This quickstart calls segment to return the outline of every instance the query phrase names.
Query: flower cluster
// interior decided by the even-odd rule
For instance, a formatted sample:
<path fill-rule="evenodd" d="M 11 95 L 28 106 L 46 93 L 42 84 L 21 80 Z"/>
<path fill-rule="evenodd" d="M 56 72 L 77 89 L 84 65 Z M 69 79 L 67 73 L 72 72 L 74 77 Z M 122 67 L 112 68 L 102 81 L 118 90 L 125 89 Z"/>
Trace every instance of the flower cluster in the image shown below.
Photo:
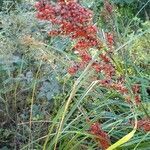
<path fill-rule="evenodd" d="M 114 39 L 113 35 L 109 32 L 105 33 L 106 38 L 108 51 L 102 52 L 104 51 L 100 51 L 101 50 L 103 46 L 104 47 L 97 33 L 98 32 L 98 28 L 94 25 L 93 20 L 93 16 L 92 11 L 82 6 L 74 0 L 57 0 L 57 2 L 52 4 L 44 0 L 41 0 L 35 4 L 35 6 L 37 10 L 37 17 L 41 20 L 47 20 L 51 22 L 54 26 L 54 29 L 49 32 L 50 37 L 51 36 L 67 36 L 71 38 L 76 43 L 73 48 L 74 52 L 77 54 L 81 61 L 77 62 L 71 66 L 68 70 L 68 72 L 72 75 L 73 75 L 80 69 L 84 68 L 92 59 L 91 49 L 94 48 L 98 50 L 99 50 L 99 58 L 93 61 L 92 67 L 95 71 L 103 74 L 103 79 L 99 79 L 100 81 L 100 85 L 109 88 L 113 89 L 124 95 L 127 99 L 129 102 L 131 98 L 130 99 L 129 93 L 127 89 L 124 85 L 124 82 L 113 81 L 113 78 L 115 74 L 115 67 L 112 65 L 111 60 L 109 55 L 111 50 L 112 53 L 114 43 Z M 112 13 L 112 7 L 108 0 L 104 0 L 104 6 L 107 12 Z M 135 95 L 135 101 L 138 105 L 140 102 L 140 97 L 137 90 L 136 91 L 137 87 L 133 87 L 133 92 Z"/>
<path fill-rule="evenodd" d="M 138 120 L 137 125 L 138 129 L 142 129 L 143 131 L 148 132 L 150 131 L 150 119 L 146 118 L 144 119 Z"/>
<path fill-rule="evenodd" d="M 143 130 L 145 132 L 150 132 L 150 119 L 148 118 L 142 118 L 144 119 L 139 119 L 137 122 L 137 126 L 138 130 Z M 134 121 L 129 122 L 134 126 L 135 125 Z"/>
<path fill-rule="evenodd" d="M 104 0 L 104 9 L 110 14 L 112 14 L 113 10 L 113 8 L 109 1 L 108 0 Z"/>
<path fill-rule="evenodd" d="M 140 86 L 137 84 L 136 84 L 132 86 L 132 90 L 135 98 L 135 102 L 138 106 L 141 102 L 141 98 L 139 92 L 140 94 Z"/>
<path fill-rule="evenodd" d="M 57 3 L 53 4 L 47 2 L 42 0 L 36 3 L 35 6 L 38 11 L 37 14 L 37 18 L 38 18 L 42 20 L 47 20 L 51 22 L 55 27 L 55 29 L 49 32 L 49 35 L 54 36 L 67 36 L 69 37 L 77 43 L 74 46 L 74 50 L 79 56 L 81 60 L 78 64 L 73 66 L 68 70 L 70 74 L 75 74 L 78 69 L 81 68 L 89 62 L 92 58 L 89 48 L 95 48 L 100 49 L 101 46 L 102 48 L 101 42 L 97 36 L 98 29 L 97 28 L 93 23 L 93 16 L 92 11 L 83 7 L 74 0 L 67 0 L 69 1 L 62 0 L 58 0 Z"/>
<path fill-rule="evenodd" d="M 99 123 L 97 122 L 98 123 L 94 123 L 90 126 L 90 130 L 89 130 L 91 134 L 95 135 L 96 136 L 96 140 L 98 141 L 100 145 L 103 150 L 107 149 L 110 145 L 110 141 L 109 137 L 106 132 L 103 131 Z"/>
<path fill-rule="evenodd" d="M 112 34 L 109 32 L 106 33 L 106 39 L 107 37 L 106 41 L 107 39 L 107 44 L 110 51 L 111 53 L 113 48 L 114 43 L 114 39 L 113 34 Z"/>

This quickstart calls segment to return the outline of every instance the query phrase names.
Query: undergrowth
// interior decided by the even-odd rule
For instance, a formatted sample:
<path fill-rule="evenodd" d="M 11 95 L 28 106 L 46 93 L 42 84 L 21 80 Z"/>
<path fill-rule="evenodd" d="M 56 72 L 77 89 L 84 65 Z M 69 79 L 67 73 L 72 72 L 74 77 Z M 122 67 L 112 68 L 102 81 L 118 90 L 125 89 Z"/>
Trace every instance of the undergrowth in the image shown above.
<path fill-rule="evenodd" d="M 105 32 L 113 33 L 114 37 L 113 50 L 109 56 L 116 73 L 112 80 L 125 84 L 131 96 L 122 94 L 115 89 L 100 85 L 99 81 L 104 75 L 94 70 L 91 66 L 96 56 L 94 49 L 90 54 L 92 58 L 84 67 L 77 70 L 69 70 L 68 68 L 81 61 L 81 60 L 73 50 L 75 43 L 69 36 L 50 36 L 49 31 L 53 30 L 53 24 L 48 21 L 38 20 L 36 17 L 35 1 L 30 2 L 28 1 L 11 1 L 3 2 L 0 13 L 0 149 L 5 150 L 24 150 L 28 149 L 45 150 L 57 149 L 62 150 L 92 150 L 105 149 L 103 143 L 110 146 L 119 141 L 118 146 L 113 149 L 122 150 L 149 150 L 150 140 L 150 77 L 149 51 L 150 41 L 150 30 L 149 32 L 150 23 L 147 15 L 144 19 L 137 15 L 142 15 L 147 13 L 148 1 L 141 6 L 137 7 L 136 13 L 125 4 L 118 1 L 112 1 L 110 7 L 114 10 L 111 16 L 105 13 L 103 2 L 95 0 L 89 1 L 80 0 L 80 4 L 94 12 L 94 25 L 97 25 L 98 31 L 98 35 L 102 40 L 107 48 Z M 119 140 L 127 135 L 133 130 L 134 126 L 136 131 L 130 138 L 128 135 L 127 139 L 123 139 L 123 144 Z M 137 95 L 140 95 L 140 101 L 137 103 L 134 101 Z M 98 137 L 100 134 L 104 136 L 105 141 Z M 134 86 L 138 84 L 138 89 L 133 89 Z M 124 14 L 129 15 L 129 17 L 125 18 Z M 103 52 L 108 51 L 104 47 Z M 126 9 L 131 10 L 126 13 Z M 135 3 L 131 2 L 132 7 Z"/>

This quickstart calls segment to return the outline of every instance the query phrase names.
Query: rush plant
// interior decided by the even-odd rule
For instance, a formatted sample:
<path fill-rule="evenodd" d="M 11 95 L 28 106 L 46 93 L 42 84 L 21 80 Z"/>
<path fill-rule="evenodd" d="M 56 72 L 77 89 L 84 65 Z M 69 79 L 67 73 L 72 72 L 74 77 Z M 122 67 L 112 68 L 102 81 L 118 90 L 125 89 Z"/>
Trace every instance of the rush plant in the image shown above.
<path fill-rule="evenodd" d="M 110 32 L 104 32 L 104 37 L 100 36 L 100 30 L 96 25 L 93 20 L 94 15 L 92 11 L 84 7 L 75 0 L 58 0 L 55 3 L 42 0 L 35 4 L 36 10 L 37 10 L 36 17 L 41 20 L 49 21 L 52 25 L 52 29 L 47 33 L 52 37 L 68 37 L 72 43 L 72 47 L 70 53 L 73 52 L 76 57 L 76 59 L 72 61 L 72 63 L 68 69 L 68 73 L 72 76 L 78 77 L 73 86 L 72 90 L 68 99 L 64 107 L 64 111 L 60 118 L 60 124 L 59 122 L 57 133 L 54 139 L 54 149 L 58 148 L 57 147 L 58 141 L 62 131 L 64 125 L 65 117 L 68 111 L 70 104 L 76 93 L 79 88 L 82 80 L 87 74 L 89 71 L 91 74 L 90 78 L 88 78 L 92 84 L 96 84 L 100 86 L 110 90 L 114 90 L 121 94 L 127 103 L 131 104 L 133 111 L 139 106 L 141 102 L 141 98 L 139 92 L 141 87 L 137 84 L 133 84 L 130 88 L 125 78 L 125 75 L 118 76 L 116 72 L 117 70 L 117 66 L 116 62 L 113 58 L 113 54 L 115 50 L 115 34 Z M 91 125 L 90 132 L 91 134 L 95 135 L 95 137 L 99 142 L 102 149 L 107 149 L 111 150 L 111 147 L 117 147 L 126 142 L 133 137 L 136 130 L 137 126 L 140 127 L 141 121 L 136 121 L 135 126 L 133 131 L 123 138 L 118 141 L 119 142 L 109 148 L 111 141 L 107 133 L 101 129 L 99 122 L 92 123 L 88 117 L 87 122 Z M 104 0 L 104 4 L 105 18 L 109 18 L 113 12 L 113 7 L 108 0 Z M 44 145 L 44 149 L 45 149 L 49 139 L 49 136 L 48 136 Z M 53 130 L 54 126 L 50 129 Z M 134 119 L 136 120 L 136 115 Z"/>

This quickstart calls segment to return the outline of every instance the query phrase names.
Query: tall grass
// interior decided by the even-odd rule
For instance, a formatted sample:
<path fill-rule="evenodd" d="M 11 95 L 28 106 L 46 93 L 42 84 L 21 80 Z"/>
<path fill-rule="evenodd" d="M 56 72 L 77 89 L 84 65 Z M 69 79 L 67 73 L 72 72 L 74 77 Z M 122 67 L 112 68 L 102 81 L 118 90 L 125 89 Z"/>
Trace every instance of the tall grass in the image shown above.
<path fill-rule="evenodd" d="M 0 33 L 0 83 L 0 136 L 0 148 L 14 149 L 27 150 L 25 149 L 62 150 L 75 150 L 79 149 L 84 150 L 97 150 L 101 148 L 89 130 L 91 125 L 95 122 L 100 122 L 103 130 L 109 134 L 112 145 L 118 141 L 119 142 L 109 149 L 128 150 L 149 150 L 150 141 L 150 132 L 145 133 L 143 129 L 137 129 L 136 123 L 136 119 L 145 118 L 149 118 L 150 114 L 149 99 L 150 97 L 149 92 L 150 88 L 149 81 L 149 61 L 145 62 L 149 54 L 148 47 L 143 47 L 142 42 L 148 43 L 147 39 L 149 38 L 150 30 L 146 26 L 140 27 L 137 33 L 129 32 L 133 21 L 131 20 L 127 27 L 124 28 L 125 33 L 120 33 L 118 28 L 119 20 L 115 20 L 114 28 L 118 31 L 117 40 L 122 42 L 115 47 L 113 58 L 118 77 L 121 75 L 125 77 L 127 87 L 130 91 L 133 84 L 138 83 L 141 88 L 140 92 L 142 99 L 140 106 L 136 106 L 134 101 L 127 103 L 120 93 L 100 86 L 97 80 L 92 81 L 91 77 L 94 73 L 90 68 L 92 60 L 84 70 L 75 76 L 71 76 L 67 73 L 66 69 L 75 57 L 72 53 L 68 53 L 72 47 L 72 43 L 68 40 L 46 37 L 50 24 L 36 20 L 34 16 L 34 9 L 30 2 L 22 4 L 17 4 L 13 11 L 5 9 L 0 15 L 1 28 Z M 138 57 L 134 57 L 134 50 L 140 46 L 141 50 L 136 51 Z M 136 16 L 143 10 L 144 5 L 138 12 Z M 146 53 L 141 58 L 138 54 Z M 134 95 L 131 91 L 133 99 Z M 24 5 L 26 8 L 22 9 Z M 148 1 L 145 5 L 149 3 Z"/>

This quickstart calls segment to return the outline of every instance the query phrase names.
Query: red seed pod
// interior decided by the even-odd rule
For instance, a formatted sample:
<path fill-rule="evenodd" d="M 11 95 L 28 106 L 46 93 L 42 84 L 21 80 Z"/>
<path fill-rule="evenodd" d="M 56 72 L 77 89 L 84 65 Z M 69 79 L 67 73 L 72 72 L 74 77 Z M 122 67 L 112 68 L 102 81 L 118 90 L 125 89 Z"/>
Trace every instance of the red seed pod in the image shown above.
<path fill-rule="evenodd" d="M 143 130 L 145 132 L 150 132 L 150 119 L 148 118 L 144 118 L 137 121 L 137 127 L 139 130 Z M 132 121 L 131 122 L 131 123 L 134 127 L 134 122 Z"/>
<path fill-rule="evenodd" d="M 100 57 L 104 62 L 109 63 L 110 62 L 110 58 L 107 57 L 106 54 L 100 54 Z"/>
<path fill-rule="evenodd" d="M 57 36 L 62 32 L 58 30 L 53 30 L 49 32 L 48 35 L 53 36 Z"/>
<path fill-rule="evenodd" d="M 139 93 L 140 89 L 140 86 L 137 84 L 136 84 L 132 86 L 132 90 L 134 94 L 135 94 Z"/>
<path fill-rule="evenodd" d="M 78 71 L 78 67 L 77 66 L 73 66 L 68 69 L 68 73 L 71 75 L 73 75 Z"/>
<path fill-rule="evenodd" d="M 141 99 L 140 95 L 135 95 L 135 101 L 136 105 L 142 104 L 141 103 Z"/>
<path fill-rule="evenodd" d="M 111 46 L 115 43 L 114 42 L 113 34 L 107 32 L 106 35 L 106 39 L 109 45 L 110 46 Z"/>
<path fill-rule="evenodd" d="M 94 123 L 90 126 L 90 130 L 89 130 L 91 134 L 95 135 L 96 137 L 96 139 L 99 143 L 102 149 L 105 150 L 110 146 L 110 140 L 108 134 L 104 131 L 102 129 L 99 123 Z"/>
<path fill-rule="evenodd" d="M 113 10 L 113 6 L 110 4 L 109 0 L 104 0 L 104 7 L 106 11 L 110 14 L 112 14 Z"/>
<path fill-rule="evenodd" d="M 102 69 L 102 67 L 100 63 L 96 63 L 96 62 L 92 64 L 92 66 L 95 70 L 96 72 L 100 72 Z"/>
<path fill-rule="evenodd" d="M 82 61 L 87 63 L 92 59 L 90 55 L 87 53 L 85 52 L 81 54 L 81 57 Z"/>

